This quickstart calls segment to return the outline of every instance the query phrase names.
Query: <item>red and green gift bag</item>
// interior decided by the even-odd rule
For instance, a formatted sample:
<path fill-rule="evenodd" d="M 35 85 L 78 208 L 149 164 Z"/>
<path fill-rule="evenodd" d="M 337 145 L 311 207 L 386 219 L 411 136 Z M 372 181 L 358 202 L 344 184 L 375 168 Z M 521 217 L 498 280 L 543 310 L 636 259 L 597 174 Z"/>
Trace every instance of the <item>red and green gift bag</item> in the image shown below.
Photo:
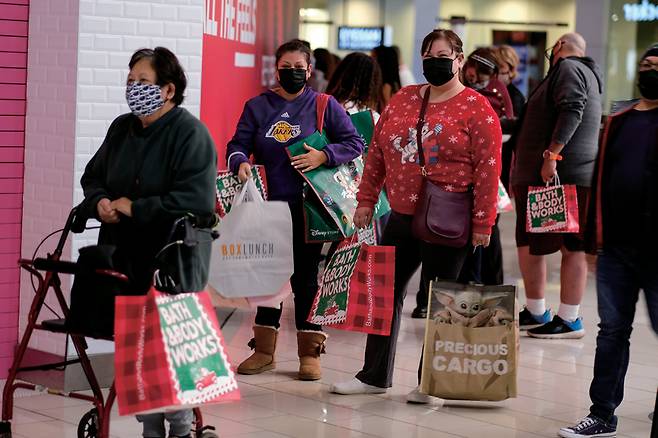
<path fill-rule="evenodd" d="M 224 217 L 230 210 L 236 194 L 242 189 L 242 185 L 237 176 L 229 170 L 219 170 L 216 180 L 216 211 L 220 217 Z M 260 165 L 251 166 L 252 172 L 252 177 L 260 193 L 264 200 L 268 199 L 267 181 L 264 166 Z"/>
<path fill-rule="evenodd" d="M 577 195 L 577 190 L 575 185 L 561 185 L 556 177 L 556 185 L 548 185 L 541 187 L 529 187 L 527 202 L 527 212 L 526 231 L 532 233 L 579 233 L 579 215 Z"/>
<path fill-rule="evenodd" d="M 395 248 L 387 246 L 371 246 L 364 243 L 350 243 L 346 240 L 336 251 L 329 260 L 322 277 L 321 285 L 316 295 L 308 321 L 315 324 L 340 329 L 379 335 L 390 335 L 394 301 L 394 280 Z"/>
<path fill-rule="evenodd" d="M 216 316 L 207 292 L 187 293 L 172 295 L 161 293 L 153 288 L 146 296 L 120 296 L 116 298 L 115 329 L 115 382 L 120 415 L 142 414 L 167 410 L 189 408 L 205 404 L 236 400 L 240 398 L 237 382 L 228 360 L 224 343 Z"/>

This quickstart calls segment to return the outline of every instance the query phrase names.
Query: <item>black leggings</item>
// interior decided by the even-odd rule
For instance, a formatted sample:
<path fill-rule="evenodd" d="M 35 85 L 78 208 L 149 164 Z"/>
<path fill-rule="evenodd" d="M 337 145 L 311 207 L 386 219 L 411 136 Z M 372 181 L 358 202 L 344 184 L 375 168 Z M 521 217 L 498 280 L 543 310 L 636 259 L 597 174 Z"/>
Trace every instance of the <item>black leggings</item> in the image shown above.
<path fill-rule="evenodd" d="M 322 243 L 305 243 L 305 226 L 303 208 L 303 202 L 289 202 L 292 217 L 293 233 L 293 248 L 294 270 L 291 280 L 292 291 L 294 295 L 296 330 L 312 330 L 317 331 L 321 330 L 321 326 L 309 323 L 307 321 L 318 287 L 318 266 L 321 260 Z M 255 324 L 279 328 L 283 305 L 282 303 L 280 308 L 258 307 L 255 320 Z"/>
<path fill-rule="evenodd" d="M 361 381 L 367 384 L 385 388 L 391 386 L 394 367 L 397 339 L 400 327 L 402 309 L 408 283 L 410 279 L 422 263 L 422 281 L 429 285 L 429 281 L 439 278 L 446 281 L 455 281 L 461 270 L 471 245 L 460 248 L 454 248 L 424 243 L 415 238 L 411 231 L 412 216 L 404 215 L 393 212 L 386 226 L 382 240 L 383 245 L 395 246 L 395 261 L 394 310 L 390 336 L 368 335 L 363 369 L 355 376 Z"/>

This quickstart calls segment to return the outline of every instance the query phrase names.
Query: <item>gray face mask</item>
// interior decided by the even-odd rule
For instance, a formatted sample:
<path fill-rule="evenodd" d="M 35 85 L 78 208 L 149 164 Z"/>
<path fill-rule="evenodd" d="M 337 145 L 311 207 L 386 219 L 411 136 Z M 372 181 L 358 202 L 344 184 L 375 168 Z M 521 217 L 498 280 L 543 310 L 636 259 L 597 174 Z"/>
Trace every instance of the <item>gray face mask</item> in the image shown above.
<path fill-rule="evenodd" d="M 487 87 L 489 83 L 489 81 L 486 81 L 482 82 L 478 82 L 470 84 L 471 88 L 475 89 L 476 90 L 481 90 Z"/>
<path fill-rule="evenodd" d="M 132 113 L 139 117 L 143 117 L 151 115 L 161 108 L 164 104 L 164 100 L 162 99 L 160 86 L 156 85 L 144 84 L 137 82 L 130 82 L 126 88 L 126 101 Z"/>

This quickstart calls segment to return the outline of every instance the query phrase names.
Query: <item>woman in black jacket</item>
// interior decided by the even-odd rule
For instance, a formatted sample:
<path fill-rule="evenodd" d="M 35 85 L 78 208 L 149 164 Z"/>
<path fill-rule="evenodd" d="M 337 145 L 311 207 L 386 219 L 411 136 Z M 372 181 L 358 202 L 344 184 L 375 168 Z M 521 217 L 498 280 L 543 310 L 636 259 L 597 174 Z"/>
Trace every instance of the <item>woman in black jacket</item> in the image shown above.
<path fill-rule="evenodd" d="M 130 278 L 130 292 L 134 294 L 146 294 L 151 286 L 158 252 L 168 243 L 174 222 L 180 217 L 190 213 L 198 217 L 207 218 L 213 215 L 215 206 L 216 150 L 208 131 L 202 123 L 179 105 L 183 102 L 186 79 L 184 72 L 176 56 L 166 48 L 158 47 L 153 50 L 142 49 L 134 53 L 129 63 L 130 71 L 127 78 L 126 99 L 131 112 L 120 116 L 113 121 L 99 150 L 87 165 L 81 181 L 85 197 L 83 208 L 89 216 L 101 220 L 99 243 L 116 246 L 114 257 L 115 268 Z M 175 279 L 182 291 L 200 291 L 206 286 L 211 245 L 199 245 L 193 249 L 174 246 L 169 253 L 174 267 Z M 138 420 L 144 424 L 144 438 L 162 438 L 166 437 L 164 419 L 170 422 L 169 437 L 189 437 L 193 415 L 191 409 L 167 413 L 138 416 Z"/>

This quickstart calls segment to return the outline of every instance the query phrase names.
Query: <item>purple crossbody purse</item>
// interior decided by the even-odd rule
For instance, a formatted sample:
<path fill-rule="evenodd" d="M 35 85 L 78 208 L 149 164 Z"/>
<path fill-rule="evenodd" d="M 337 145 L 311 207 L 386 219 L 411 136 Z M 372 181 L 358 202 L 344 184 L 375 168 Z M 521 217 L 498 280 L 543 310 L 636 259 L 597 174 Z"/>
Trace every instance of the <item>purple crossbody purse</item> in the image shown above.
<path fill-rule="evenodd" d="M 473 201 L 473 194 L 471 189 L 465 192 L 448 192 L 428 179 L 425 167 L 425 158 L 422 143 L 422 129 L 425 123 L 425 117 L 430 95 L 429 85 L 424 95 L 417 127 L 417 139 L 419 159 L 423 177 L 421 192 L 412 222 L 412 232 L 415 237 L 427 243 L 452 247 L 464 247 L 469 243 L 471 236 L 471 228 Z"/>

